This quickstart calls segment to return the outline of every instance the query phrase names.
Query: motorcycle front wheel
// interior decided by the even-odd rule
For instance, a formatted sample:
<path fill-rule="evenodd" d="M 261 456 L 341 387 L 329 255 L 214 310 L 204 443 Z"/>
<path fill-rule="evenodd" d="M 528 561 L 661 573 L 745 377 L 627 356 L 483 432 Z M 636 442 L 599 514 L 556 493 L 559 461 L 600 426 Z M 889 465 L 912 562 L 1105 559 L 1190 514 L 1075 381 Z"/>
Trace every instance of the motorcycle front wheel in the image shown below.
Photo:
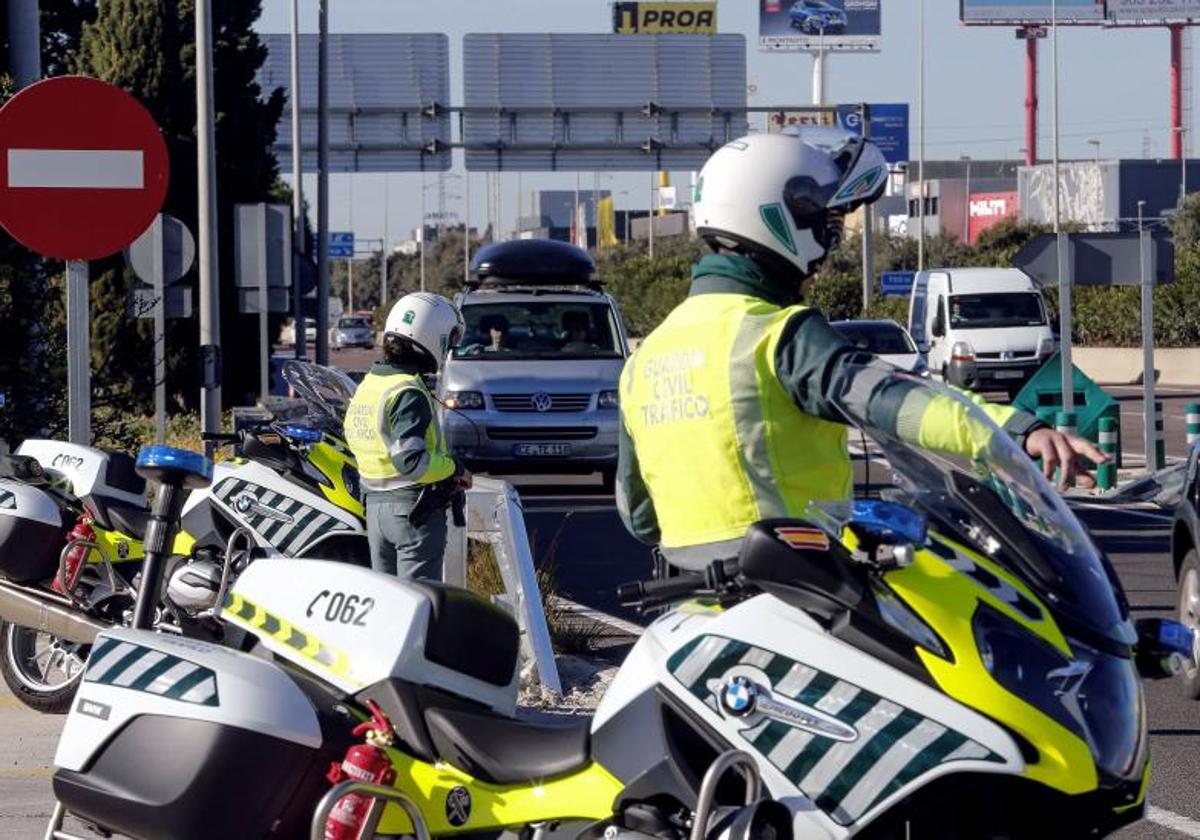
<path fill-rule="evenodd" d="M 0 674 L 11 691 L 22 703 L 42 713 L 63 714 L 69 711 L 72 700 L 81 680 L 90 646 L 66 641 L 42 631 L 6 622 L 0 622 Z"/>

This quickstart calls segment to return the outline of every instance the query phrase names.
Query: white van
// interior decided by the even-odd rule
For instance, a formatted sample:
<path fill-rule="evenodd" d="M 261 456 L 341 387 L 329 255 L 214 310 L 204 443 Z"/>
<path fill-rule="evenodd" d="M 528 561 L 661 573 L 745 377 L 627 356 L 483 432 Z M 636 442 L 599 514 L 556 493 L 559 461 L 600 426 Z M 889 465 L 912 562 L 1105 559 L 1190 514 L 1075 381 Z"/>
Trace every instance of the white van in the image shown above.
<path fill-rule="evenodd" d="M 1057 343 L 1042 295 L 1031 279 L 1019 269 L 991 268 L 948 268 L 917 273 L 914 281 L 909 314 L 909 331 L 920 350 L 926 354 L 930 371 L 941 374 L 947 382 L 970 390 L 1018 392 L 1056 350 Z"/>

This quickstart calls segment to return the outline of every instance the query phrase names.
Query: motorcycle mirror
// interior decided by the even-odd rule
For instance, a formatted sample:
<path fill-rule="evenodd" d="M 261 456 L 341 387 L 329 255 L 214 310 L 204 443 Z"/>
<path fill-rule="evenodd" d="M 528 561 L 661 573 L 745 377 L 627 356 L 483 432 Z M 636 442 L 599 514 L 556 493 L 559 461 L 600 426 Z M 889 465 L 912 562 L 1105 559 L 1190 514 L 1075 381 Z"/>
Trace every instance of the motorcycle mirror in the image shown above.
<path fill-rule="evenodd" d="M 1197 641 L 1195 632 L 1179 622 L 1167 619 L 1147 618 L 1136 621 L 1136 627 L 1138 638 L 1135 661 L 1139 673 L 1143 678 L 1159 679 L 1179 674 L 1189 662 L 1194 668 L 1197 663 Z"/>

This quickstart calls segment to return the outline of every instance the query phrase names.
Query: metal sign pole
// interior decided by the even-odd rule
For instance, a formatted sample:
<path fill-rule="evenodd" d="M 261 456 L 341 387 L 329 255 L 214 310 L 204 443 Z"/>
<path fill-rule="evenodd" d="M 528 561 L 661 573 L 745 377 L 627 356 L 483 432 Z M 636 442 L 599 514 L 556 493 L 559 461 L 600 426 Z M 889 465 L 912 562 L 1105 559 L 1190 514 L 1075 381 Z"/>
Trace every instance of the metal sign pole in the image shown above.
<path fill-rule="evenodd" d="M 196 34 L 198 155 L 198 219 L 200 298 L 199 327 L 203 370 L 201 398 L 202 432 L 219 432 L 221 424 L 220 313 L 219 301 L 215 132 L 213 105 L 212 20 L 210 0 L 196 0 L 195 10 Z M 206 453 L 211 456 L 213 445 L 206 442 Z"/>
<path fill-rule="evenodd" d="M 165 275 L 164 231 L 163 216 L 160 212 L 156 217 L 151 227 L 152 246 L 151 283 L 155 300 L 154 309 L 154 339 L 153 343 L 155 388 L 155 440 L 159 445 L 166 442 L 166 396 L 165 329 Z"/>
<path fill-rule="evenodd" d="M 354 311 L 354 285 L 353 262 L 353 257 L 349 257 L 346 262 L 347 266 L 347 309 L 350 313 Z"/>
<path fill-rule="evenodd" d="M 863 271 L 862 285 L 863 301 L 862 305 L 864 317 L 869 310 L 872 300 L 872 290 L 874 275 L 874 244 L 873 240 L 874 224 L 874 218 L 873 205 L 869 203 L 864 206 L 862 255 Z M 864 103 L 860 107 L 860 116 L 862 127 L 862 135 L 865 140 L 871 140 L 871 117 L 870 106 Z"/>
<path fill-rule="evenodd" d="M 1065 413 L 1074 411 L 1074 387 L 1072 355 L 1072 292 L 1074 261 L 1073 256 L 1074 246 L 1068 233 L 1059 232 L 1057 239 L 1057 252 L 1059 279 L 1060 307 L 1060 348 L 1062 403 L 1062 409 Z"/>
<path fill-rule="evenodd" d="M 469 230 L 470 216 L 470 171 L 464 168 L 464 246 L 463 250 L 464 264 L 464 288 L 470 279 L 470 273 L 469 269 L 470 261 L 470 234 Z"/>
<path fill-rule="evenodd" d="M 306 332 L 304 325 L 303 303 L 300 291 L 300 280 L 302 273 L 303 258 L 306 252 L 305 222 L 303 196 L 302 170 L 300 86 L 299 75 L 299 0 L 291 0 L 290 57 L 291 94 L 291 126 L 292 148 L 294 251 L 293 265 L 292 310 L 294 329 L 294 345 L 296 358 L 302 360 L 307 359 Z"/>
<path fill-rule="evenodd" d="M 260 202 L 257 206 L 257 241 L 261 244 L 258 248 L 258 262 L 257 271 L 259 282 L 258 294 L 259 312 L 260 401 L 264 406 L 270 393 L 270 350 L 268 334 L 269 326 L 269 291 L 268 268 L 268 234 L 267 205 Z"/>
<path fill-rule="evenodd" d="M 648 253 L 651 260 L 654 260 L 654 221 L 655 217 L 654 194 L 656 177 L 657 173 L 653 169 L 650 173 L 649 192 L 649 206 L 648 221 L 649 225 L 648 234 L 649 249 Z"/>
<path fill-rule="evenodd" d="M 1147 473 L 1151 473 L 1165 465 L 1157 463 L 1156 443 L 1155 380 L 1153 312 L 1153 294 L 1154 274 L 1153 259 L 1154 251 L 1150 231 L 1141 230 L 1140 236 L 1141 256 L 1141 297 L 1143 372 L 1143 402 L 1144 442 Z"/>
<path fill-rule="evenodd" d="M 66 266 L 66 277 L 68 368 L 68 407 L 69 441 L 76 444 L 90 445 L 90 351 L 89 316 L 89 264 L 85 261 L 67 261 Z"/>
<path fill-rule="evenodd" d="M 328 0 L 318 0 L 318 138 L 318 228 L 319 234 L 318 249 L 316 362 L 321 365 L 328 365 L 329 263 L 329 139 L 328 54 L 329 39 L 328 26 Z"/>

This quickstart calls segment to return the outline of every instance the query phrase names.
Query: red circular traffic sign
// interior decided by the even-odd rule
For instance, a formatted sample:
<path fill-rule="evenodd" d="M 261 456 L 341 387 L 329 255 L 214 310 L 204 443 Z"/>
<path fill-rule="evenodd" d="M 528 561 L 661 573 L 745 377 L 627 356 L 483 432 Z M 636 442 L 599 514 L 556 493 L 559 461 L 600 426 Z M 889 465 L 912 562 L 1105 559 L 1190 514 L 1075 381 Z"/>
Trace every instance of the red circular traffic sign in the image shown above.
<path fill-rule="evenodd" d="M 86 76 L 48 78 L 25 88 L 0 109 L 0 226 L 26 247 L 46 257 L 68 260 L 94 260 L 119 252 L 145 231 L 161 208 L 167 192 L 169 169 L 167 146 L 153 117 L 137 99 L 118 87 Z"/>

